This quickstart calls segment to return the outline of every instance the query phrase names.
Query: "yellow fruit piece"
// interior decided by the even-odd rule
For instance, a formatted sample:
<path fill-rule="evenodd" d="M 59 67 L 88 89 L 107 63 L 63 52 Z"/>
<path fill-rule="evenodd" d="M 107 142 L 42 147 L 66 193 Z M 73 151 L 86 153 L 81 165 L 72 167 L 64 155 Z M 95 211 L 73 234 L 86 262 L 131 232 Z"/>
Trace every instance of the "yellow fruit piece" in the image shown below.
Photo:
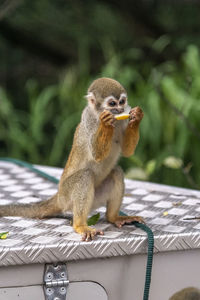
<path fill-rule="evenodd" d="M 6 233 L 4 233 L 0 234 L 0 239 L 6 239 L 8 235 L 7 231 Z"/>
<path fill-rule="evenodd" d="M 6 239 L 7 238 L 7 234 L 5 234 L 1 236 L 1 239 Z"/>
<path fill-rule="evenodd" d="M 163 211 L 163 216 L 167 216 L 168 214 L 168 212 L 166 210 L 164 213 Z"/>
<path fill-rule="evenodd" d="M 120 115 L 115 115 L 115 119 L 118 120 L 125 120 L 129 118 L 131 116 L 128 114 L 118 114 Z"/>

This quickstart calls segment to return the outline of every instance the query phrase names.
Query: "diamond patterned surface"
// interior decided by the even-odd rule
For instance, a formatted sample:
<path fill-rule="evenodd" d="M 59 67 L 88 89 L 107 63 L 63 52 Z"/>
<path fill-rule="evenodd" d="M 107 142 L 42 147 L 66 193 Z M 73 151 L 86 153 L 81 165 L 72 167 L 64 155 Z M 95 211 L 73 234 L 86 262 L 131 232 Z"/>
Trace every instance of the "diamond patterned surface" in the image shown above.
<path fill-rule="evenodd" d="M 101 219 L 95 227 L 104 230 L 105 236 L 98 236 L 94 241 L 88 242 L 82 242 L 80 235 L 75 233 L 70 225 L 71 215 L 41 220 L 31 219 L 27 219 L 19 217 L 4 217 L 0 218 L 0 232 L 9 231 L 9 237 L 5 240 L 0 240 L 0 265 L 9 265 L 29 263 L 44 263 L 70 260 L 133 254 L 146 252 L 147 241 L 146 234 L 141 230 L 129 225 L 119 229 L 110 224 L 105 221 L 105 207 L 101 207 L 95 210 L 101 213 Z M 200 224 L 198 220 L 189 221 L 184 219 L 200 215 L 200 192 L 144 182 L 126 180 L 126 192 L 121 210 L 130 215 L 140 215 L 144 217 L 148 226 L 152 228 L 155 236 L 155 251 L 165 251 L 200 248 Z M 5 204 L 20 203 L 32 203 L 46 199 L 57 191 L 57 185 L 24 168 L 15 165 L 11 163 L 0 162 L 0 207 Z M 39 167 L 44 171 L 55 177 L 59 178 L 62 172 L 60 169 L 45 167 Z"/>

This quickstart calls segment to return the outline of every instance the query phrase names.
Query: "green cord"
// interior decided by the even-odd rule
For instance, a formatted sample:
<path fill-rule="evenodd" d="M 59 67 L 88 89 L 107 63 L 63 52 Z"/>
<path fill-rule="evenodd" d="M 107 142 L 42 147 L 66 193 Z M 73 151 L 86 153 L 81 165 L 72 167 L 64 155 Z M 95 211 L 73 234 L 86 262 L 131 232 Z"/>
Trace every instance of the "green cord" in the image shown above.
<path fill-rule="evenodd" d="M 4 161 L 14 163 L 20 166 L 25 167 L 29 169 L 43 177 L 57 184 L 59 183 L 59 180 L 56 178 L 52 176 L 51 176 L 44 172 L 39 170 L 39 169 L 36 168 L 31 164 L 17 159 L 0 157 L 0 161 Z"/>
<path fill-rule="evenodd" d="M 147 233 L 148 239 L 148 249 L 147 262 L 146 269 L 145 284 L 144 291 L 143 300 L 148 300 L 149 298 L 149 292 L 151 280 L 152 267 L 153 259 L 154 240 L 154 236 L 152 231 L 149 227 L 144 224 L 139 223 L 135 222 L 134 225 L 139 228 L 140 228 Z"/>
<path fill-rule="evenodd" d="M 148 300 L 149 298 L 149 294 L 151 279 L 152 268 L 153 258 L 154 240 L 154 236 L 152 231 L 147 225 L 137 222 L 132 222 L 133 225 L 141 229 L 147 233 L 148 241 L 148 252 L 147 257 L 146 272 L 144 289 L 143 300 Z M 126 216 L 126 214 L 120 211 L 120 215 L 125 216 Z"/>
<path fill-rule="evenodd" d="M 154 236 L 152 231 L 147 225 L 136 222 L 133 222 L 133 226 L 134 225 L 138 228 L 140 228 L 147 233 L 148 239 L 148 252 L 146 270 L 145 284 L 144 289 L 143 300 L 148 300 L 149 298 L 149 292 L 151 280 L 151 276 L 153 259 L 154 240 Z M 25 167 L 45 178 L 53 182 L 58 184 L 59 180 L 53 176 L 51 176 L 44 172 L 34 167 L 33 165 L 23 161 L 17 159 L 0 157 L 0 161 L 4 161 L 14 163 L 20 166 Z M 120 215 L 125 216 L 126 216 L 126 214 L 120 211 Z"/>

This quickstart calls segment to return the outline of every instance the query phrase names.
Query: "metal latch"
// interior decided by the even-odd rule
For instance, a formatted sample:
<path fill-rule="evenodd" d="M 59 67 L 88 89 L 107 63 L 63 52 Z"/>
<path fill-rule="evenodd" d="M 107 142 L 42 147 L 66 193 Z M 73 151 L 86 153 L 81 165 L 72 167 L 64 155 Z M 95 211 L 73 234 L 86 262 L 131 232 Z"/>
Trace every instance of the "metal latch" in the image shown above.
<path fill-rule="evenodd" d="M 67 277 L 67 269 L 65 264 L 57 264 L 55 265 L 51 264 L 47 264 L 45 268 L 44 279 L 44 287 L 45 299 L 48 300 L 66 300 L 67 291 L 67 287 L 69 283 L 69 281 Z"/>

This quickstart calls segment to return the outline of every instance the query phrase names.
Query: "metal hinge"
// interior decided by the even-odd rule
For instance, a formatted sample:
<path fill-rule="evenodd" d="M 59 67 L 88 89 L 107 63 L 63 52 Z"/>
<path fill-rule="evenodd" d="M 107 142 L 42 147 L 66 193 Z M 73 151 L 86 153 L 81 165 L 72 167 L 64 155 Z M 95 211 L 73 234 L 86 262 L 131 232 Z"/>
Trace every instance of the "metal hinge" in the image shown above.
<path fill-rule="evenodd" d="M 67 290 L 67 286 L 68 288 L 69 281 L 67 277 L 67 269 L 65 264 L 57 264 L 55 265 L 51 264 L 47 264 L 45 267 L 44 280 L 44 287 L 45 299 L 48 300 L 66 300 Z"/>

